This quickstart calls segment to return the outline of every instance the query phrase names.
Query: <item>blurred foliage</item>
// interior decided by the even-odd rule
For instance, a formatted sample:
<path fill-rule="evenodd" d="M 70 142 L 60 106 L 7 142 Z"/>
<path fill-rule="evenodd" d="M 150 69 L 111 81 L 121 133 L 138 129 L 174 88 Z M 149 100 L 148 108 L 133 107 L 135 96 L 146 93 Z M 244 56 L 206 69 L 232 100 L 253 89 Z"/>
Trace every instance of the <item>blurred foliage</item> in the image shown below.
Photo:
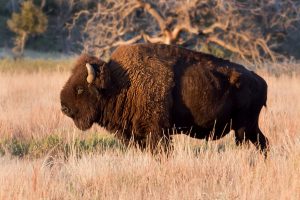
<path fill-rule="evenodd" d="M 46 15 L 37 7 L 30 1 L 26 1 L 22 3 L 21 12 L 19 13 L 14 13 L 12 14 L 12 18 L 7 21 L 8 26 L 11 30 L 17 34 L 21 34 L 24 32 L 30 34 L 40 34 L 44 32 L 46 30 L 47 26 L 47 20 L 48 22 Z"/>
<path fill-rule="evenodd" d="M 18 55 L 18 54 L 23 55 L 24 48 L 27 40 L 30 35 L 40 34 L 46 31 L 48 22 L 47 16 L 43 13 L 41 9 L 35 6 L 32 1 L 24 1 L 21 6 L 21 10 L 20 13 L 13 13 L 11 18 L 7 22 L 8 28 L 16 34 L 14 43 L 15 45 L 13 52 Z"/>
<path fill-rule="evenodd" d="M 205 53 L 210 54 L 212 54 L 218 57 L 223 58 L 229 58 L 233 55 L 232 52 L 229 51 L 219 46 L 211 44 L 205 44 L 201 45 L 200 49 L 196 49 L 198 50 Z"/>

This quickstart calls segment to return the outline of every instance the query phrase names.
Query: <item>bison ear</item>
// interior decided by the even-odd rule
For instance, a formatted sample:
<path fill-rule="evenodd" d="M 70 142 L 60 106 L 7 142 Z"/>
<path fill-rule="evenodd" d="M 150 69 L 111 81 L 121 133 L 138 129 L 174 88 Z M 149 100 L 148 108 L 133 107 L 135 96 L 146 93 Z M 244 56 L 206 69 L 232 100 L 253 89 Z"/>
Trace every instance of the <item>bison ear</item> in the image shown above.
<path fill-rule="evenodd" d="M 95 84 L 98 89 L 107 89 L 109 87 L 111 80 L 110 82 L 111 78 L 110 80 L 110 75 L 107 64 L 105 63 L 103 63 L 103 64 L 99 66 L 99 73 L 98 73 L 96 78 L 95 80 Z"/>
<path fill-rule="evenodd" d="M 108 68 L 106 63 L 105 62 L 100 64 L 94 64 L 86 63 L 87 72 L 88 72 L 86 80 L 87 80 L 88 84 L 92 84 L 96 86 L 99 89 L 106 89 L 109 87 L 110 81 L 110 76 Z"/>

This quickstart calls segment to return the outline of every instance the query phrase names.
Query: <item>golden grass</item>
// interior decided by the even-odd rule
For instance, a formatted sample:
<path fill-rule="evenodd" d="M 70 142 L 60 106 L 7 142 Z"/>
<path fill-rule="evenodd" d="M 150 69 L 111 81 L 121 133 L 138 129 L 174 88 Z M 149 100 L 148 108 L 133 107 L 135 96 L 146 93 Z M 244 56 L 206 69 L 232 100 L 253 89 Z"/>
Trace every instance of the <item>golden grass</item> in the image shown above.
<path fill-rule="evenodd" d="M 23 72 L 29 72 L 50 71 L 63 71 L 70 70 L 72 63 L 73 65 L 73 61 L 72 57 L 66 58 L 61 58 L 57 56 L 58 59 L 34 59 L 26 57 L 18 60 L 14 60 L 11 58 L 4 58 L 0 59 L 0 72 L 15 72 L 19 73 L 20 71 Z"/>
<path fill-rule="evenodd" d="M 218 141 L 208 142 L 191 139 L 187 137 L 176 137 L 174 142 L 175 150 L 168 156 L 163 154 L 154 156 L 134 148 L 123 151 L 119 149 L 110 149 L 104 152 L 85 154 L 78 159 L 75 147 L 71 152 L 71 156 L 67 159 L 59 156 L 55 157 L 47 156 L 37 159 L 19 159 L 6 155 L 0 158 L 0 199 L 300 199 L 300 77 L 282 76 L 278 78 L 265 74 L 263 76 L 269 85 L 268 107 L 261 112 L 260 123 L 261 128 L 270 141 L 271 145 L 270 156 L 266 161 L 253 147 L 235 147 L 232 134 Z M 84 138 L 88 135 L 95 132 L 107 134 L 105 130 L 96 125 L 86 133 L 77 130 L 70 119 L 62 115 L 60 111 L 59 94 L 61 88 L 69 74 L 55 70 L 51 72 L 19 73 L 0 73 L 0 140 L 4 138 L 39 139 L 53 134 L 58 135 L 72 142 L 76 136 Z"/>

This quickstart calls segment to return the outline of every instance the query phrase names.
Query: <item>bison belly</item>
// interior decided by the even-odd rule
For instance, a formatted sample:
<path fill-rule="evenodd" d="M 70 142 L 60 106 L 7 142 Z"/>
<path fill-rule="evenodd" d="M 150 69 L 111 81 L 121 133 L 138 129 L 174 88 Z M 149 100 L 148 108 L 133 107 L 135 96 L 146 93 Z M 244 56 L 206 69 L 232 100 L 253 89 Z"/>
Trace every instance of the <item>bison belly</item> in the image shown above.
<path fill-rule="evenodd" d="M 178 80 L 175 86 L 173 94 L 174 104 L 172 116 L 175 126 L 180 130 L 197 138 L 205 138 L 212 135 L 214 140 L 221 137 L 225 135 L 229 131 L 233 107 L 232 88 L 225 77 L 219 77 L 209 71 L 199 70 L 199 66 L 190 66 Z"/>

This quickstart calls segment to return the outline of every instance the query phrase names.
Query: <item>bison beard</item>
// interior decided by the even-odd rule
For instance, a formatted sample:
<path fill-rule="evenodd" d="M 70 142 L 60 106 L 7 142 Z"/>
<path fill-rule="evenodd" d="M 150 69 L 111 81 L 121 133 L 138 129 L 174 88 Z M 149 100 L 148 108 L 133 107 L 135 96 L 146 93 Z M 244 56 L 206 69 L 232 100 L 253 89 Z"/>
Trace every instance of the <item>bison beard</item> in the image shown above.
<path fill-rule="evenodd" d="M 263 79 L 253 72 L 248 70 L 242 66 L 213 56 L 173 46 L 158 44 L 136 44 L 123 46 L 116 49 L 107 63 L 93 56 L 83 55 L 79 58 L 68 81 L 61 92 L 62 111 L 74 120 L 77 127 L 84 130 L 90 128 L 95 122 L 113 132 L 127 144 L 131 139 L 143 147 L 149 146 L 151 150 L 155 150 L 162 138 L 168 139 L 173 132 L 172 128 L 176 127 L 182 131 L 196 138 L 206 138 L 218 139 L 227 134 L 231 127 L 235 132 L 236 144 L 250 141 L 260 150 L 264 152 L 268 149 L 268 141 L 259 128 L 258 124 L 259 114 L 267 99 L 267 84 Z"/>

